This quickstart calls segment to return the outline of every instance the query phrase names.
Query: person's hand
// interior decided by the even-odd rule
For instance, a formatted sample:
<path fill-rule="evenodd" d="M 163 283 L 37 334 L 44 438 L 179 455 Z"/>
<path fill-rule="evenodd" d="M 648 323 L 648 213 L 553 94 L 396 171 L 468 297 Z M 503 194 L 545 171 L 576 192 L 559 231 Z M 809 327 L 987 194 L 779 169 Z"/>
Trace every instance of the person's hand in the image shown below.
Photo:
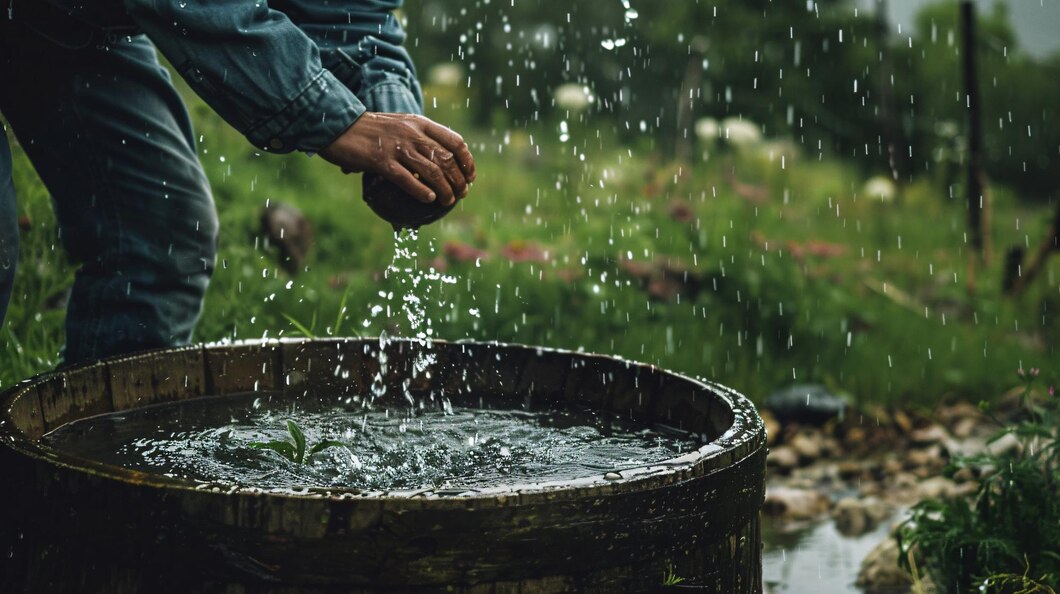
<path fill-rule="evenodd" d="M 422 116 L 405 114 L 366 112 L 336 140 L 319 152 L 324 159 L 340 167 L 345 173 L 371 171 L 390 181 L 418 200 L 428 203 L 438 200 L 446 206 L 467 195 L 469 185 L 476 177 L 474 160 L 463 138 L 457 133 Z"/>

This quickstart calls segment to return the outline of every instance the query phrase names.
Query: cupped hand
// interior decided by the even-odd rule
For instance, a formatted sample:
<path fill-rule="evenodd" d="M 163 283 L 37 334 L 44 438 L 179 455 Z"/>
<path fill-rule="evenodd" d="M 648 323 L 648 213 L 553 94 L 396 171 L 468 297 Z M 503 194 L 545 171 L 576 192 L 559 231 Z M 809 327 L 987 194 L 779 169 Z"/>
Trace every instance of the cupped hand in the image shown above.
<path fill-rule="evenodd" d="M 467 195 L 469 185 L 476 177 L 474 159 L 462 137 L 450 129 L 420 115 L 373 112 L 366 112 L 339 137 L 318 153 L 326 160 L 340 167 L 345 173 L 370 171 L 379 174 L 422 202 L 429 203 L 439 199 L 441 204 L 447 206 Z"/>

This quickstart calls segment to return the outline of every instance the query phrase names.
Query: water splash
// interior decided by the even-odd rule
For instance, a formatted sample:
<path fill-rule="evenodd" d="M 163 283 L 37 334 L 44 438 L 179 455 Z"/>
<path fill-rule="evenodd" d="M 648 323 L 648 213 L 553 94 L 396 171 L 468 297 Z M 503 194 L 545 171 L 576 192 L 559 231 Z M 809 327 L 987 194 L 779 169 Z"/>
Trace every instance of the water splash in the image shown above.
<path fill-rule="evenodd" d="M 384 272 L 384 277 L 395 290 L 383 290 L 377 294 L 386 303 L 370 305 L 369 316 L 362 324 L 366 329 L 372 326 L 374 320 L 384 313 L 387 320 L 391 319 L 397 310 L 398 334 L 408 336 L 416 347 L 413 356 L 410 375 L 402 379 L 403 395 L 413 407 L 417 404 L 411 393 L 410 387 L 413 381 L 421 377 L 430 380 L 430 367 L 436 362 L 436 355 L 431 351 L 432 341 L 435 336 L 431 314 L 433 306 L 444 307 L 445 303 L 440 301 L 436 302 L 436 290 L 442 285 L 456 283 L 457 277 L 441 273 L 434 266 L 420 267 L 419 256 L 421 247 L 425 247 L 431 254 L 435 251 L 433 240 L 422 243 L 417 230 L 407 229 L 394 233 L 394 252 L 391 262 Z M 391 338 L 384 326 L 379 335 L 379 355 L 380 369 L 373 382 L 367 406 L 386 393 L 387 358 L 386 351 Z"/>
<path fill-rule="evenodd" d="M 110 464 L 197 482 L 251 485 L 261 488 L 344 487 L 371 489 L 400 489 L 497 486 L 594 476 L 663 461 L 693 450 L 700 444 L 692 435 L 661 427 L 651 428 L 608 415 L 563 411 L 532 412 L 470 408 L 411 410 L 363 410 L 356 407 L 336 406 L 331 398 L 293 402 L 282 398 L 258 397 L 252 406 L 247 395 L 200 399 L 104 415 L 71 423 L 47 435 L 43 441 L 51 447 Z M 330 448 L 312 458 L 308 464 L 293 464 L 271 452 L 247 447 L 250 442 L 288 439 L 286 420 L 297 422 L 309 441 L 338 440 L 346 446 Z"/>

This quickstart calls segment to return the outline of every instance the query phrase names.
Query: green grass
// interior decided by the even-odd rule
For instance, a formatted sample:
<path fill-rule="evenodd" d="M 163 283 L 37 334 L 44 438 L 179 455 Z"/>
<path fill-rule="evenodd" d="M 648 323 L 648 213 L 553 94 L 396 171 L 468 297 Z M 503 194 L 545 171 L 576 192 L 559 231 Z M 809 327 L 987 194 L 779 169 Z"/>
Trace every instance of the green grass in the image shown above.
<path fill-rule="evenodd" d="M 419 266 L 445 265 L 458 282 L 433 287 L 432 313 L 437 337 L 523 342 L 614 354 L 725 382 L 757 398 L 786 383 L 820 381 L 862 400 L 929 405 L 941 398 L 989 399 L 1004 390 L 1007 373 L 1021 365 L 1047 367 L 1060 343 L 1060 259 L 1054 261 L 1026 297 L 1013 303 L 1000 298 L 998 264 L 981 273 L 975 298 L 966 293 L 964 219 L 961 203 L 926 177 L 908 185 L 897 204 L 880 204 L 860 194 L 865 178 L 839 160 L 818 160 L 816 150 L 781 160 L 764 150 L 738 154 L 712 149 L 709 157 L 678 169 L 650 150 L 625 147 L 611 132 L 574 126 L 572 142 L 559 143 L 553 121 L 531 129 L 466 131 L 478 161 L 479 178 L 469 198 L 449 217 L 421 233 Z M 212 182 L 223 228 L 219 262 L 197 333 L 198 341 L 334 333 L 343 319 L 342 334 L 400 330 L 395 299 L 392 318 L 363 325 L 372 304 L 387 305 L 377 294 L 399 288 L 398 279 L 382 277 L 393 253 L 392 231 L 360 202 L 358 177 L 342 175 L 316 157 L 261 155 L 196 101 L 191 101 L 203 163 Z M 16 163 L 21 207 L 35 222 L 26 236 L 16 299 L 0 338 L 0 387 L 52 366 L 61 342 L 61 312 L 42 310 L 42 302 L 71 278 L 56 244 L 46 196 L 20 155 Z M 269 200 L 297 204 L 313 222 L 316 242 L 306 271 L 290 279 L 255 232 L 260 211 Z M 996 188 L 995 245 L 1036 245 L 1044 233 L 1045 208 L 1023 206 Z M 619 262 L 629 254 L 638 262 L 669 262 L 686 270 L 693 282 L 677 300 L 654 300 Z M 457 93 L 427 90 L 440 96 L 437 118 L 461 129 L 468 116 Z M 441 251 L 447 242 L 466 242 L 490 254 L 481 263 L 447 261 Z M 500 253 L 510 247 L 540 246 L 550 255 L 547 262 L 511 262 Z M 843 245 L 840 255 L 794 257 L 788 242 Z M 768 202 L 755 206 L 735 193 L 727 180 L 732 172 L 738 181 L 764 188 Z M 688 207 L 692 220 L 679 221 L 669 214 L 676 200 Z"/>
<path fill-rule="evenodd" d="M 978 484 L 973 498 L 925 499 L 911 508 L 909 516 L 896 531 L 902 564 L 909 570 L 914 553 L 923 556 L 925 567 L 937 584 L 946 584 L 952 592 L 1026 593 L 1053 592 L 1060 584 L 1060 504 L 1054 496 L 1060 483 L 1060 404 L 1051 388 L 1060 377 L 1054 372 L 1039 380 L 1039 369 L 1020 370 L 1024 389 L 1019 399 L 1023 413 L 1013 421 L 1005 421 L 987 413 L 999 427 L 990 444 L 1008 435 L 1020 445 L 1004 455 L 987 451 L 971 456 L 955 456 L 944 471 L 950 476 L 962 470 L 972 470 Z"/>

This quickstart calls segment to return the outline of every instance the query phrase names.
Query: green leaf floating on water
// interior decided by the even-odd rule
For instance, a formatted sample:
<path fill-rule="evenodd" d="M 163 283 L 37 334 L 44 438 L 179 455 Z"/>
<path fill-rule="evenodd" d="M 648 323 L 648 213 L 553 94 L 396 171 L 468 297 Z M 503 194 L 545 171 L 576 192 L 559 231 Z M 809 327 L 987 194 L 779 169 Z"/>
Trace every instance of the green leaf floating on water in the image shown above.
<path fill-rule="evenodd" d="M 344 443 L 334 440 L 326 440 L 316 444 L 309 449 L 308 454 L 308 458 L 326 449 L 334 447 L 346 447 Z"/>
<path fill-rule="evenodd" d="M 346 447 L 344 443 L 334 440 L 326 440 L 319 442 L 307 449 L 307 444 L 304 433 L 298 425 L 289 419 L 286 425 L 291 436 L 291 441 L 275 440 L 267 442 L 248 442 L 248 447 L 256 449 L 265 449 L 274 451 L 293 463 L 300 464 L 307 464 L 312 456 L 320 452 L 333 447 Z"/>
<path fill-rule="evenodd" d="M 294 461 L 300 464 L 305 463 L 306 443 L 305 436 L 299 427 L 292 421 L 288 419 L 287 424 L 288 430 L 294 441 L 295 450 L 296 450 Z"/>
<path fill-rule="evenodd" d="M 293 462 L 295 461 L 296 455 L 295 447 L 290 442 L 274 440 L 267 442 L 249 442 L 248 447 L 259 449 L 267 449 L 277 452 L 285 458 Z"/>

